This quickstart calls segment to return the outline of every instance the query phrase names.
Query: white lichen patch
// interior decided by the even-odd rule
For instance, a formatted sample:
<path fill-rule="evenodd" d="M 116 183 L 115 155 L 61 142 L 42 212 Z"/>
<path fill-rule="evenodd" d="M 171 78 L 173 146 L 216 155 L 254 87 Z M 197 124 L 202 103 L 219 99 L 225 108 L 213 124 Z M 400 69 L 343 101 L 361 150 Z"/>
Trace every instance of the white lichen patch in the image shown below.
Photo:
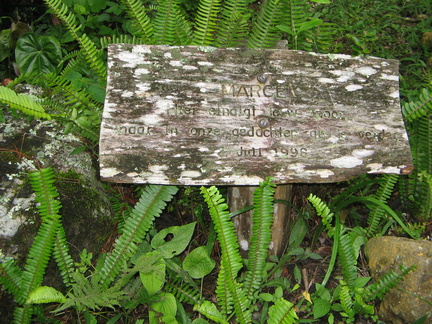
<path fill-rule="evenodd" d="M 380 76 L 380 78 L 386 80 L 399 81 L 399 76 L 397 75 L 390 75 L 383 73 Z"/>
<path fill-rule="evenodd" d="M 354 150 L 352 154 L 355 157 L 361 159 L 365 158 L 374 154 L 375 152 L 374 150 L 360 149 L 356 149 L 358 150 Z"/>
<path fill-rule="evenodd" d="M 167 165 L 150 165 L 148 168 L 151 172 L 156 173 L 162 173 L 169 169 L 169 166 Z"/>
<path fill-rule="evenodd" d="M 149 74 L 152 72 L 148 69 L 144 68 L 137 68 L 134 73 L 136 76 L 140 76 L 144 74 Z"/>
<path fill-rule="evenodd" d="M 188 65 L 184 65 L 182 68 L 185 70 L 197 70 L 198 68 L 196 66 Z"/>
<path fill-rule="evenodd" d="M 127 67 L 134 68 L 143 63 L 143 58 L 137 53 L 125 51 L 123 51 L 118 53 L 118 59 L 124 62 L 122 66 Z"/>
<path fill-rule="evenodd" d="M 317 171 L 316 169 L 316 174 L 320 176 L 320 178 L 328 178 L 334 176 L 334 172 L 330 170 L 326 169 L 318 169 Z"/>
<path fill-rule="evenodd" d="M 350 92 L 351 92 L 363 89 L 363 86 L 361 85 L 356 84 L 352 84 L 347 86 L 346 85 L 345 89 Z"/>
<path fill-rule="evenodd" d="M 396 99 L 397 97 L 398 99 L 400 95 L 398 90 L 395 91 L 390 93 L 389 96 Z"/>
<path fill-rule="evenodd" d="M 363 75 L 367 77 L 371 77 L 369 76 L 376 74 L 378 71 L 375 69 L 369 66 L 363 66 L 356 69 L 356 72 Z"/>
<path fill-rule="evenodd" d="M 198 65 L 203 66 L 210 66 L 208 67 L 214 66 L 214 64 L 210 62 L 205 61 L 202 61 L 198 62 Z"/>
<path fill-rule="evenodd" d="M 353 168 L 359 165 L 363 164 L 363 161 L 353 156 L 345 156 L 343 157 L 334 159 L 330 161 L 330 163 L 333 167 L 340 168 Z"/>
<path fill-rule="evenodd" d="M 340 82 L 345 82 L 349 80 L 354 76 L 355 76 L 355 73 L 351 71 L 338 70 L 334 70 L 329 72 L 337 76 L 338 76 L 337 81 Z"/>
<path fill-rule="evenodd" d="M 306 165 L 301 163 L 294 163 L 296 164 L 292 164 L 288 166 L 288 169 L 290 170 L 297 171 L 295 172 L 299 173 L 303 172 L 306 167 Z"/>
<path fill-rule="evenodd" d="M 101 167 L 100 174 L 102 178 L 108 178 L 112 177 L 121 173 L 121 171 L 120 171 L 115 168 L 104 168 L 102 165 Z"/>
<path fill-rule="evenodd" d="M 130 91 L 126 91 L 122 93 L 121 96 L 121 97 L 126 98 L 132 97 L 134 96 L 134 92 Z"/>
<path fill-rule="evenodd" d="M 179 67 L 183 66 L 182 62 L 178 60 L 173 60 L 169 62 L 169 66 L 170 65 L 174 67 Z"/>
<path fill-rule="evenodd" d="M 375 123 L 374 128 L 379 131 L 385 130 L 386 131 L 390 128 L 387 125 L 383 124 L 376 124 Z"/>
<path fill-rule="evenodd" d="M 400 174 L 401 170 L 407 167 L 407 166 L 404 165 L 400 166 L 391 166 L 383 167 L 383 165 L 378 163 L 373 163 L 375 164 L 368 164 L 367 167 L 371 170 L 367 172 L 371 174 L 378 173 L 396 174 Z"/>
<path fill-rule="evenodd" d="M 332 84 L 336 83 L 336 80 L 329 78 L 320 78 L 317 80 L 321 83 L 328 84 Z"/>
<path fill-rule="evenodd" d="M 201 172 L 194 170 L 185 170 L 187 171 L 183 171 L 180 176 L 182 178 L 196 178 L 201 176 L 202 174 Z"/>

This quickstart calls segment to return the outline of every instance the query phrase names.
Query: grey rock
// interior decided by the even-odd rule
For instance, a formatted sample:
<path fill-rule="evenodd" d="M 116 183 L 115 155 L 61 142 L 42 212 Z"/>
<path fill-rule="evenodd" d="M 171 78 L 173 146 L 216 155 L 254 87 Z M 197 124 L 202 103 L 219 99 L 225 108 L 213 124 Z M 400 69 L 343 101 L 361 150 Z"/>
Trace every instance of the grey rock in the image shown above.
<path fill-rule="evenodd" d="M 101 251 L 112 230 L 112 216 L 111 205 L 102 184 L 99 180 L 93 159 L 88 153 L 71 154 L 74 149 L 84 145 L 81 139 L 71 134 L 63 134 L 62 127 L 51 121 L 29 121 L 23 118 L 19 119 L 8 116 L 5 124 L 0 124 L 0 260 L 12 257 L 20 261 L 24 261 L 29 248 L 39 227 L 40 219 L 34 200 L 34 195 L 28 180 L 28 172 L 43 167 L 52 167 L 56 175 L 56 186 L 62 206 L 60 212 L 68 241 L 72 247 L 71 253 L 77 261 L 77 254 L 84 248 L 89 252 L 96 254 Z"/>
<path fill-rule="evenodd" d="M 424 323 L 432 323 L 432 307 L 430 303 L 432 303 L 432 242 L 423 240 L 414 240 L 406 238 L 385 236 L 370 239 L 366 246 L 366 254 L 368 258 L 372 276 L 377 280 L 388 271 L 393 270 L 398 271 L 401 264 L 407 267 L 414 265 L 418 268 L 409 273 L 400 284 L 385 295 L 379 309 L 379 316 L 386 323 L 399 324 L 412 323 L 421 317 L 428 314 L 429 316 Z"/>

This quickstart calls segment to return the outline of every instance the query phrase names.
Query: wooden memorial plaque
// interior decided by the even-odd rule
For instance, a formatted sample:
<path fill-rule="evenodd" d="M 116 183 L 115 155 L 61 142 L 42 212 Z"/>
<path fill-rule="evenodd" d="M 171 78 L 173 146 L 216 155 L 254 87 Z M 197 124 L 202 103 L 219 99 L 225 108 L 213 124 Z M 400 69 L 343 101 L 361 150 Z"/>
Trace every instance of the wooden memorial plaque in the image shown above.
<path fill-rule="evenodd" d="M 399 95 L 398 61 L 375 58 L 364 58 L 332 54 L 319 54 L 289 50 L 223 49 L 189 46 L 157 46 L 116 44 L 109 47 L 108 58 L 109 77 L 100 137 L 100 162 L 102 179 L 115 182 L 196 185 L 256 185 L 270 175 L 278 183 L 315 183 L 343 181 L 364 173 L 408 173 L 412 165 L 410 150 L 400 110 Z"/>

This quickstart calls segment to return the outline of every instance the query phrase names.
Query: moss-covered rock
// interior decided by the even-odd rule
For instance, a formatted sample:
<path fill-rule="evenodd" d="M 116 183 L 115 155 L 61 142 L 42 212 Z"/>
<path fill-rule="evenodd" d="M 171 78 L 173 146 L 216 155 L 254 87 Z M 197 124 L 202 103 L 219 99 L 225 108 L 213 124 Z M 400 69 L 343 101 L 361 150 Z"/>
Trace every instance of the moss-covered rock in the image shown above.
<path fill-rule="evenodd" d="M 62 207 L 60 211 L 68 242 L 71 247 L 70 251 L 73 258 L 78 262 L 78 255 L 84 248 L 95 255 L 101 252 L 112 231 L 112 213 L 110 203 L 102 184 L 99 180 L 94 160 L 88 152 L 72 154 L 75 149 L 84 145 L 80 139 L 71 134 L 63 134 L 61 128 L 52 121 L 28 121 L 24 119 L 13 119 L 8 117 L 7 124 L 0 125 L 0 145 L 2 149 L 0 156 L 0 258 L 12 257 L 18 260 L 21 264 L 25 262 L 26 255 L 39 228 L 40 221 L 27 173 L 40 167 L 52 167 L 56 175 L 55 185 L 57 189 Z M 61 279 L 58 275 L 56 265 L 52 263 L 53 268 L 47 269 L 48 279 L 51 285 L 61 284 Z"/>

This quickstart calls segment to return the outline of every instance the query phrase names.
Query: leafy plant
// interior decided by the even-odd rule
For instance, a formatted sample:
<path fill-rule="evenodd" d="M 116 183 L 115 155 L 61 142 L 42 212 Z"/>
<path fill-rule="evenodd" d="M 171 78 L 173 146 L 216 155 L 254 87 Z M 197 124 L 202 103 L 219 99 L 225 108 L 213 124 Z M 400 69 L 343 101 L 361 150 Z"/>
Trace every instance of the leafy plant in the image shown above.
<path fill-rule="evenodd" d="M 18 39 L 15 50 L 15 56 L 17 64 L 20 69 L 21 73 L 25 73 L 29 74 L 36 72 L 45 74 L 52 72 L 58 72 L 61 68 L 59 65 L 63 55 L 59 41 L 54 36 L 42 36 L 38 37 L 33 33 L 28 33 Z"/>
<path fill-rule="evenodd" d="M 233 224 L 230 219 L 226 203 L 216 187 L 206 188 L 201 188 L 202 193 L 209 207 L 210 212 L 221 248 L 221 261 L 216 290 L 220 312 L 216 309 L 214 304 L 206 301 L 194 308 L 210 319 L 219 323 L 228 323 L 229 319 L 235 314 L 237 323 L 252 323 L 252 312 L 260 290 L 263 285 L 262 280 L 265 276 L 264 274 L 269 243 L 271 239 L 270 235 L 273 215 L 273 199 L 274 189 L 270 179 L 266 179 L 254 193 L 254 205 L 253 230 L 245 278 L 243 284 L 239 280 L 239 271 L 243 267 L 239 251 L 239 247 Z M 293 305 L 280 297 L 269 310 L 269 322 L 274 323 L 281 321 L 285 323 L 294 323 L 297 316 L 292 308 Z"/>

